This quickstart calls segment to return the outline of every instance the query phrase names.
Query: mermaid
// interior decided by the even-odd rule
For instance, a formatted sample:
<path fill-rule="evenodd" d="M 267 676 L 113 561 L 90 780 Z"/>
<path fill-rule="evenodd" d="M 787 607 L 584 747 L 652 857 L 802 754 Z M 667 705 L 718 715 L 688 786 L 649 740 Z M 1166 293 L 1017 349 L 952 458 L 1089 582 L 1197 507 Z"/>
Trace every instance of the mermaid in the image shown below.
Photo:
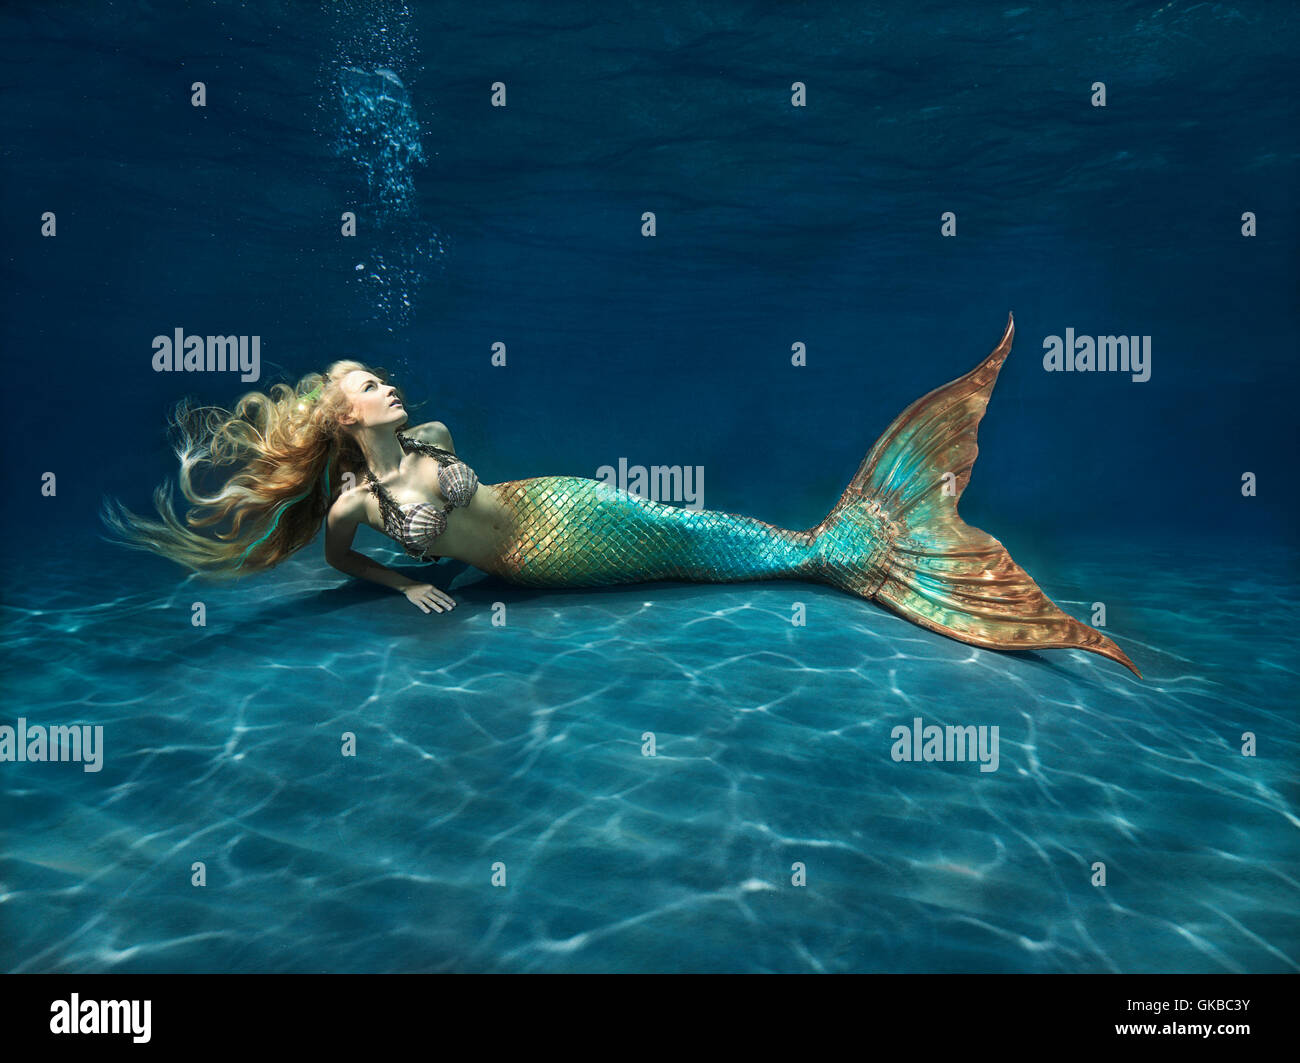
<path fill-rule="evenodd" d="M 960 520 L 957 507 L 977 454 L 976 431 L 1014 335 L 1011 317 L 998 347 L 973 370 L 910 404 L 876 441 L 832 510 L 815 528 L 792 532 L 746 516 L 656 503 L 593 479 L 553 475 L 484 485 L 457 454 L 449 429 L 436 420 L 402 432 L 409 422 L 403 394 L 381 371 L 347 359 L 266 393 L 253 391 L 239 400 L 233 412 L 181 402 L 174 411 L 181 490 L 193 506 L 181 521 L 164 484 L 153 495 L 161 522 L 139 516 L 108 499 L 102 516 L 119 544 L 160 554 L 204 576 L 229 577 L 269 569 L 313 541 L 324 523 L 326 562 L 340 571 L 398 590 L 425 613 L 448 611 L 456 604 L 445 591 L 376 562 L 352 548 L 355 532 L 362 523 L 392 538 L 417 561 L 454 558 L 513 583 L 533 587 L 587 587 L 664 580 L 724 582 L 789 578 L 821 582 L 877 603 L 927 629 L 986 649 L 1078 648 L 1110 658 L 1141 674 L 1115 642 L 1060 610 L 1012 559 L 998 540 Z M 204 467 L 237 466 L 218 490 L 205 494 L 196 476 Z"/>

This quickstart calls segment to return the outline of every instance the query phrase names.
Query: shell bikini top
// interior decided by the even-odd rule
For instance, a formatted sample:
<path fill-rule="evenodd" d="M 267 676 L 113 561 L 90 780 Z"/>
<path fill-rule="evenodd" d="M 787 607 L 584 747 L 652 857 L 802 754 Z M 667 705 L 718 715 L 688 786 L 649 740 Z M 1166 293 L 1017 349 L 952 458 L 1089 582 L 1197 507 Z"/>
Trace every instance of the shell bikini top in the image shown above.
<path fill-rule="evenodd" d="M 453 509 L 468 506 L 479 486 L 478 478 L 472 469 L 453 454 L 438 447 L 400 435 L 396 438 L 405 450 L 413 450 L 435 458 L 439 464 L 438 476 L 440 490 L 447 503 L 445 507 L 426 502 L 398 504 L 387 489 L 366 466 L 364 473 L 372 492 L 376 495 L 388 535 L 398 541 L 410 556 L 423 561 L 437 561 L 439 557 L 430 553 L 433 543 L 446 528 L 447 516 Z"/>

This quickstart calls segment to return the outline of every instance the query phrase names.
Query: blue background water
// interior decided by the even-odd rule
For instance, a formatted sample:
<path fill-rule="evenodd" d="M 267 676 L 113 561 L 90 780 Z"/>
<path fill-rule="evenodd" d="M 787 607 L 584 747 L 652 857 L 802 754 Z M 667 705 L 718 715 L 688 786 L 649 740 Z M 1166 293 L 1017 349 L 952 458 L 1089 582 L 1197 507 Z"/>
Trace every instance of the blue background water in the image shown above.
<path fill-rule="evenodd" d="M 1296 686 L 1296 553 L 1297 15 L 1285 5 L 1073 4 L 1063 8 L 789 4 L 633 5 L 617 16 L 588 4 L 352 4 L 10 4 L 0 16 L 3 61 L 4 498 L 9 502 L 3 577 L 4 719 L 105 726 L 106 766 L 0 764 L 0 967 L 7 970 L 1294 971 L 1300 957 Z M 175 475 L 163 416 L 182 393 L 228 407 L 247 387 L 231 377 L 153 373 L 151 338 L 173 332 L 260 335 L 264 386 L 349 356 L 388 367 L 487 482 L 631 463 L 704 466 L 704 504 L 803 529 L 823 517 L 880 431 L 910 401 L 972 367 L 996 342 L 1010 310 L 1019 332 L 984 421 L 964 517 L 998 537 L 1055 601 L 1087 621 L 1094 601 L 1146 680 L 1084 653 L 995 654 L 947 640 L 827 587 L 785 583 L 534 593 L 442 565 L 460 606 L 442 617 L 325 567 L 318 543 L 272 573 L 222 588 L 97 540 L 105 494 L 145 511 L 153 485 Z M 889 731 L 914 718 L 1001 727 L 1001 766 L 894 764 Z M 1152 378 L 1043 372 L 1042 340 L 1065 332 L 1152 336 Z M 400 565 L 391 543 L 363 529 L 358 547 Z M 339 237 L 342 211 L 358 212 L 360 235 Z M 1240 756 L 1242 732 L 1258 734 L 1259 757 Z M 57 238 L 39 236 L 44 210 L 57 212 Z M 339 756 L 342 732 L 358 735 L 358 757 Z M 207 108 L 189 106 L 194 80 L 207 83 Z M 189 885 L 194 860 L 208 863 L 208 886 Z M 792 82 L 806 82 L 808 107 L 790 106 Z M 791 343 L 807 344 L 808 367 L 790 366 Z M 641 757 L 642 732 L 658 735 L 658 757 Z M 1089 106 L 1093 81 L 1107 84 L 1107 107 Z M 807 627 L 789 625 L 794 600 L 809 607 Z M 508 345 L 508 367 L 489 366 L 495 341 Z M 509 106 L 488 106 L 499 79 Z"/>

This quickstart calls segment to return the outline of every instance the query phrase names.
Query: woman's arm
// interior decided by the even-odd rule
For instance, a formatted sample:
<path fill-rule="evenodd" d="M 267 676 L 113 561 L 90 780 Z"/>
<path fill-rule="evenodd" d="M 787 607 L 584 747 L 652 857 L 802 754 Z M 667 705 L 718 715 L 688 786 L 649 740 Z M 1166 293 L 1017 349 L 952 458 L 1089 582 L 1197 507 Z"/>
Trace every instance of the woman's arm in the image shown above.
<path fill-rule="evenodd" d="M 431 584 L 414 581 L 351 548 L 355 533 L 364 513 L 364 503 L 361 496 L 348 491 L 334 503 L 326 517 L 325 557 L 328 564 L 350 576 L 366 579 L 401 592 L 426 614 L 434 610 L 442 612 L 454 607 L 455 603 L 451 597 Z"/>

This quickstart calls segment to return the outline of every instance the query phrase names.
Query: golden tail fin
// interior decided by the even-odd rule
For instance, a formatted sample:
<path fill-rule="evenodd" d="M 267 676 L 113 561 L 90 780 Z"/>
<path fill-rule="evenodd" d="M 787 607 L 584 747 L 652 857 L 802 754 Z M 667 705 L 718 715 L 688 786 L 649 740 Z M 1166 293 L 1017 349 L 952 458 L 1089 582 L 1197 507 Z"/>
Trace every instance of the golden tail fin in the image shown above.
<path fill-rule="evenodd" d="M 854 588 L 923 627 L 984 648 L 1010 650 L 1077 648 L 1096 653 L 1125 665 L 1141 678 L 1141 673 L 1112 640 L 1060 610 L 1011 558 L 997 539 L 962 522 L 956 509 L 977 455 L 977 429 L 1015 332 L 1011 316 L 998 347 L 971 372 L 915 401 L 897 417 L 867 455 L 830 518 L 841 527 L 864 509 L 893 532 L 888 548 L 871 551 L 872 575 Z"/>

